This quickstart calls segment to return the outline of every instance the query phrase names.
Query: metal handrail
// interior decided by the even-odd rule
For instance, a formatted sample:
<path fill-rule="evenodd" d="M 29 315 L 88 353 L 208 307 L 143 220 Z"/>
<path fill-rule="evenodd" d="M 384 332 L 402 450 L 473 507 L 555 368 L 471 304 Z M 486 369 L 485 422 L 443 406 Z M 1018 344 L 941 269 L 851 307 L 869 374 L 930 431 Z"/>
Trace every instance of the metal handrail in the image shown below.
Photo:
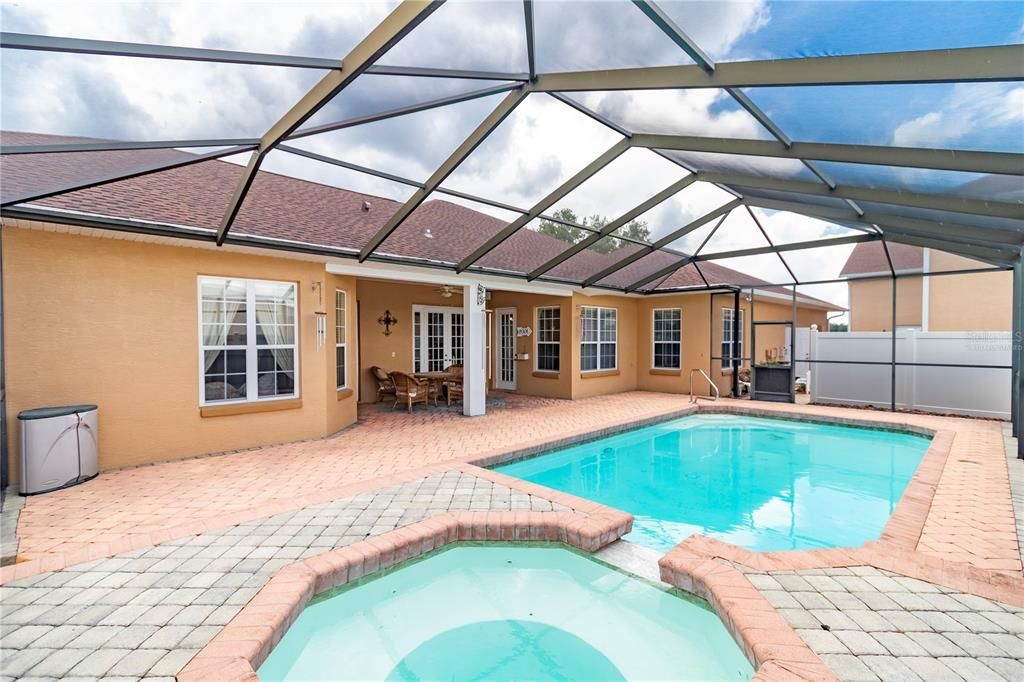
<path fill-rule="evenodd" d="M 695 404 L 700 396 L 694 396 L 693 391 L 693 374 L 698 371 L 708 382 L 714 394 L 712 400 L 717 400 L 720 396 L 720 392 L 717 386 L 708 374 L 703 369 L 695 368 L 691 370 L 689 377 L 689 388 L 690 402 Z"/>

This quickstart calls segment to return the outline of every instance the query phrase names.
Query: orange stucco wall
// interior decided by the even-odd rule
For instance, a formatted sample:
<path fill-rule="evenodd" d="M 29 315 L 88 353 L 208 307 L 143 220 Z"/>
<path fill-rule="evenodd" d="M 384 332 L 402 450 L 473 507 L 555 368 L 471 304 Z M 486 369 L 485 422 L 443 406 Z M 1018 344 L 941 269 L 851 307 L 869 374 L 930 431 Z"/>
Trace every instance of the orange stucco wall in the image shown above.
<path fill-rule="evenodd" d="M 633 390 L 637 389 L 637 305 L 638 299 L 619 296 L 589 296 L 581 294 L 574 294 L 572 300 L 572 398 L 581 398 Z M 617 309 L 617 369 L 609 372 L 581 372 L 580 364 L 581 309 L 585 306 L 609 307 Z"/>
<path fill-rule="evenodd" d="M 685 393 L 689 391 L 689 379 L 690 369 L 699 368 L 710 374 L 710 346 L 708 341 L 710 329 L 708 296 L 692 294 L 639 299 L 637 303 L 637 382 L 640 389 L 660 392 Z M 656 308 L 680 308 L 682 348 L 681 370 L 677 374 L 653 369 L 653 315 Z M 694 392 L 701 395 L 710 395 L 710 389 L 705 380 L 694 378 Z"/>
<path fill-rule="evenodd" d="M 856 281 L 849 283 L 850 301 L 850 332 L 875 332 L 890 331 L 892 327 L 892 290 L 891 279 Z M 897 326 L 922 326 L 922 277 L 901 277 L 897 284 L 897 297 L 896 320 Z"/>
<path fill-rule="evenodd" d="M 537 396 L 568 399 L 572 397 L 572 372 L 571 368 L 573 349 L 571 341 L 571 322 L 573 318 L 572 298 L 568 296 L 547 296 L 505 291 L 493 291 L 488 308 L 496 311 L 501 308 L 515 308 L 519 327 L 530 327 L 534 332 L 529 336 L 517 337 L 516 354 L 529 354 L 529 359 L 516 362 L 516 380 L 518 393 Z M 560 310 L 560 352 L 559 359 L 560 371 L 556 373 L 536 371 L 537 309 L 543 306 L 558 306 Z M 496 334 L 493 328 L 490 333 Z M 493 367 L 494 361 L 492 356 L 491 361 Z"/>
<path fill-rule="evenodd" d="M 930 287 L 929 300 L 929 331 L 1012 331 L 1012 271 L 1001 272 L 936 276 L 928 278 Z M 929 254 L 931 271 L 947 271 L 985 267 L 985 264 L 948 253 L 933 251 Z"/>
<path fill-rule="evenodd" d="M 334 321 L 333 291 L 336 286 L 356 293 L 353 279 L 328 275 L 322 263 L 228 252 L 15 228 L 3 226 L 3 274 L 9 442 L 12 480 L 17 480 L 19 448 L 16 413 L 24 409 L 50 405 L 93 403 L 99 404 L 100 467 L 107 469 L 259 445 L 325 436 L 356 420 L 354 396 L 339 398 L 334 385 L 333 325 Z M 207 418 L 200 415 L 197 282 L 199 274 L 291 281 L 298 283 L 300 408 Z M 324 348 L 316 349 L 315 313 L 318 309 L 327 313 L 328 340 Z M 354 367 L 358 343 L 350 341 L 347 361 Z M 322 304 L 313 285 L 319 283 L 325 292 Z M 354 306 L 349 313 L 349 325 L 354 328 Z"/>

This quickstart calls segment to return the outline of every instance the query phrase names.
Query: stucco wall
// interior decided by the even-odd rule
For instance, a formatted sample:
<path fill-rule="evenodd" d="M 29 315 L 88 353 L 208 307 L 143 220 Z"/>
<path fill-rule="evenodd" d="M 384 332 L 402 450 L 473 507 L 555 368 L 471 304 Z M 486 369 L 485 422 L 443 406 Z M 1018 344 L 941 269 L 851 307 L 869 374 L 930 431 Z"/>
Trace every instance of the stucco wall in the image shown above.
<path fill-rule="evenodd" d="M 359 327 L 361 355 L 359 369 L 361 381 L 360 402 L 372 402 L 376 399 L 377 385 L 369 368 L 376 365 L 388 371 L 412 372 L 413 366 L 413 320 L 412 305 L 423 305 L 462 308 L 463 304 L 461 289 L 455 288 L 450 298 L 443 298 L 437 287 L 367 279 L 357 279 L 357 297 L 359 305 Z M 384 335 L 384 327 L 377 321 L 387 309 L 399 321 L 392 326 L 390 335 Z"/>
<path fill-rule="evenodd" d="M 697 295 L 692 294 L 639 299 L 637 305 L 637 381 L 639 389 L 673 393 L 687 393 L 689 389 L 689 374 L 692 369 L 699 368 L 710 374 L 711 367 L 709 341 L 710 325 L 708 295 Z M 653 323 L 653 311 L 657 308 L 679 308 L 681 317 L 682 358 L 680 371 L 676 373 L 670 371 L 653 369 L 653 349 L 652 345 Z M 709 395 L 711 391 L 705 380 L 694 377 L 694 392 L 700 395 Z"/>
<path fill-rule="evenodd" d="M 929 278 L 929 331 L 1012 331 L 1012 270 L 1003 272 L 934 276 Z M 987 267 L 982 263 L 951 254 L 932 250 L 930 254 L 930 267 L 933 272 Z"/>
<path fill-rule="evenodd" d="M 874 280 L 854 281 L 849 283 L 850 297 L 850 332 L 878 332 L 892 330 L 892 296 L 891 279 Z M 922 326 L 922 277 L 900 277 L 897 286 L 897 326 Z"/>
<path fill-rule="evenodd" d="M 572 309 L 572 398 L 581 398 L 633 390 L 637 388 L 637 299 L 618 296 L 589 296 L 581 294 L 573 294 Z M 581 310 L 582 306 L 595 306 L 617 308 L 617 370 L 602 372 L 580 372 L 580 362 Z"/>
<path fill-rule="evenodd" d="M 323 264 L 210 249 L 168 246 L 124 240 L 62 234 L 4 226 L 3 244 L 7 402 L 12 479 L 16 481 L 19 431 L 16 416 L 20 410 L 48 405 L 95 403 L 99 405 L 100 467 L 109 469 L 207 453 L 322 436 L 356 420 L 354 397 L 338 400 L 333 377 L 333 285 L 353 287 L 351 279 L 337 277 L 330 285 Z M 200 416 L 197 281 L 199 274 L 290 281 L 298 284 L 300 408 L 212 417 Z M 316 349 L 314 312 L 319 308 L 327 313 L 328 344 Z M 320 301 L 312 283 L 324 283 L 324 302 Z M 356 342 L 349 346 L 349 364 L 355 366 Z"/>
<path fill-rule="evenodd" d="M 529 360 L 516 362 L 517 392 L 528 395 L 568 399 L 572 397 L 572 361 L 573 349 L 571 329 L 573 314 L 572 298 L 568 296 L 541 296 L 532 294 L 494 290 L 488 308 L 494 310 L 501 308 L 516 308 L 518 327 L 532 327 L 533 335 L 526 337 L 517 337 L 516 350 L 518 354 L 529 353 Z M 560 310 L 560 371 L 556 373 L 536 371 L 536 352 L 537 330 L 536 309 L 542 306 L 558 306 Z M 495 348 L 492 343 L 492 357 Z M 490 361 L 494 367 L 494 357 Z"/>

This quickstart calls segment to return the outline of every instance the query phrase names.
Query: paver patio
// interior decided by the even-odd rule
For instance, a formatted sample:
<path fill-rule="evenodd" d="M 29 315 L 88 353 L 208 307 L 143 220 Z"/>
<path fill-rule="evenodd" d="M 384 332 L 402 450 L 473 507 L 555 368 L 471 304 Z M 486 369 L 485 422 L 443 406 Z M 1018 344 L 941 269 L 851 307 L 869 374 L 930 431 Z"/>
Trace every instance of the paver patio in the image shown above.
<path fill-rule="evenodd" d="M 56 557 L 91 547 L 101 552 L 129 538 L 138 548 L 123 547 L 115 556 L 15 580 L 9 566 L 0 597 L 4 676 L 157 678 L 174 675 L 281 566 L 452 509 L 564 509 L 565 496 L 526 483 L 510 488 L 502 478 L 463 463 L 671 415 L 690 408 L 686 397 L 637 392 L 569 402 L 508 396 L 505 405 L 476 420 L 441 411 L 406 413 L 369 408 L 358 425 L 333 438 L 105 473 L 86 485 L 27 500 L 19 525 L 22 557 Z M 868 566 L 765 570 L 742 568 L 756 588 L 773 600 L 807 644 L 841 679 L 1012 679 L 1024 664 L 1024 605 L 973 596 L 967 577 L 955 588 L 902 580 L 898 572 Z M 713 405 L 845 419 L 865 419 L 952 432 L 948 456 L 935 473 L 934 496 L 921 525 L 916 551 L 906 550 L 910 563 L 955 566 L 963 576 L 992 577 L 988 591 L 1018 580 L 1011 602 L 1024 590 L 1009 473 L 1000 423 L 810 406 L 771 405 L 725 400 Z M 849 575 L 867 580 L 872 589 L 826 589 Z M 167 527 L 191 522 L 191 531 L 172 540 Z M 867 611 L 835 622 L 847 610 Z"/>

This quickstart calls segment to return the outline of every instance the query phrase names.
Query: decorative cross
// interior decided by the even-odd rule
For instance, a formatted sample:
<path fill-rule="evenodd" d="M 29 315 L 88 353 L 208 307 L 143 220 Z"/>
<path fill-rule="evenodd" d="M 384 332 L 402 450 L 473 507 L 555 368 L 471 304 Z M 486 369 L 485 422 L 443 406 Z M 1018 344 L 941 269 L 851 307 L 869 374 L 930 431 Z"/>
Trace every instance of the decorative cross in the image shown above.
<path fill-rule="evenodd" d="M 397 325 L 398 321 L 391 313 L 390 310 L 385 310 L 384 314 L 377 319 L 378 323 L 384 326 L 384 335 L 387 336 L 392 333 L 391 327 Z"/>

